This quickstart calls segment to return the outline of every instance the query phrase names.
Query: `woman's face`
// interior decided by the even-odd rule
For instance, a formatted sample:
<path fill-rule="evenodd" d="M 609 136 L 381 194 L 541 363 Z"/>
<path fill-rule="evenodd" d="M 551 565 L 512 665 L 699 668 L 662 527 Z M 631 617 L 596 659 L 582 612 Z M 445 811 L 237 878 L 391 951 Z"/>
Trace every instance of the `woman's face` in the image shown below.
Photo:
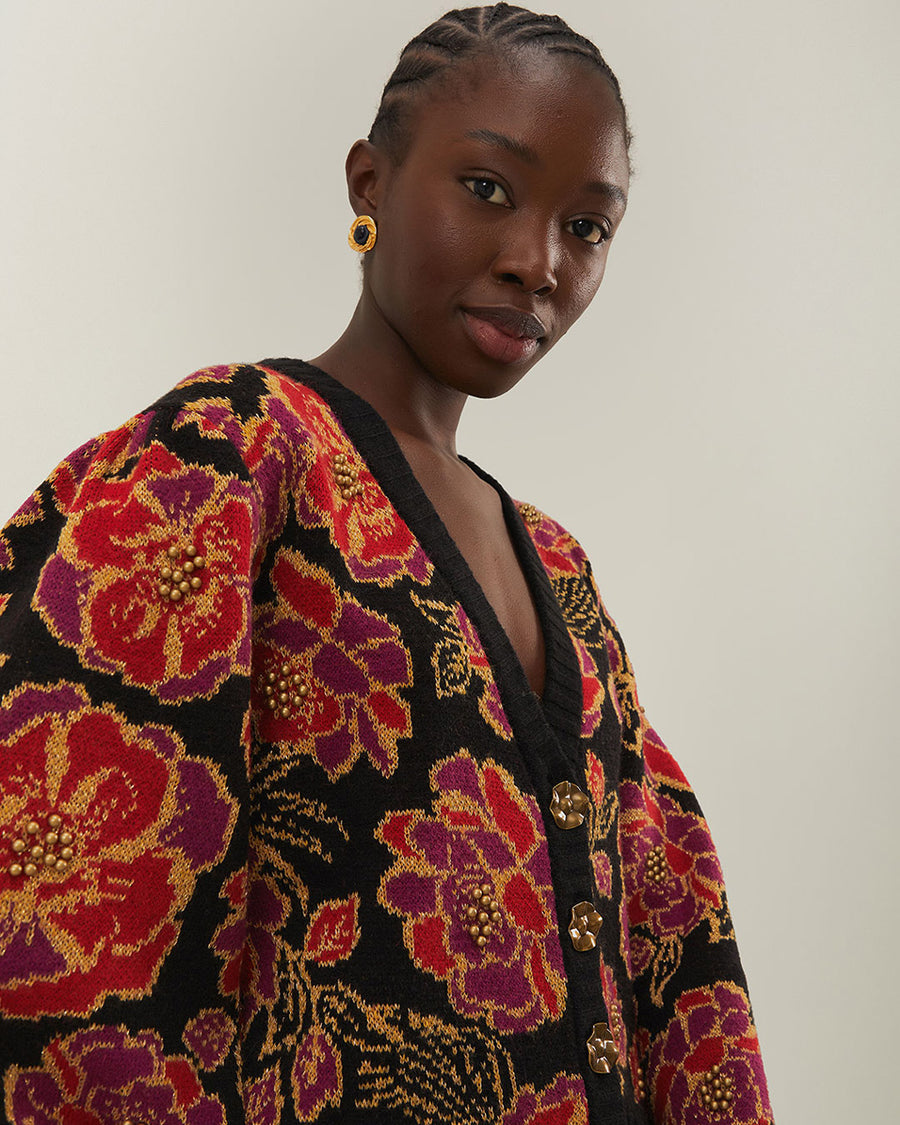
<path fill-rule="evenodd" d="M 462 66 L 415 110 L 409 151 L 399 168 L 387 163 L 373 188 L 372 204 L 379 235 L 366 270 L 365 287 L 387 327 L 401 337 L 420 366 L 441 383 L 477 397 L 492 397 L 509 390 L 570 327 L 591 302 L 603 277 L 611 240 L 624 214 L 629 177 L 622 111 L 606 78 L 590 64 L 531 50 L 518 68 L 506 61 L 482 59 Z"/>

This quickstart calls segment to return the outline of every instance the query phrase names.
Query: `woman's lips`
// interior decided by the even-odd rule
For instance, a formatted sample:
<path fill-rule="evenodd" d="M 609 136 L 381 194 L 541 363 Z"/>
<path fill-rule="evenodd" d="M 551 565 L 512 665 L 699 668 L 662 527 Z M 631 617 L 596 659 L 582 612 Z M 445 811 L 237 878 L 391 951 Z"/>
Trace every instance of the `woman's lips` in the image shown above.
<path fill-rule="evenodd" d="M 463 309 L 463 320 L 468 335 L 479 350 L 489 358 L 499 363 L 515 363 L 531 356 L 537 348 L 539 336 L 544 335 L 544 326 L 534 315 L 507 308 Z"/>

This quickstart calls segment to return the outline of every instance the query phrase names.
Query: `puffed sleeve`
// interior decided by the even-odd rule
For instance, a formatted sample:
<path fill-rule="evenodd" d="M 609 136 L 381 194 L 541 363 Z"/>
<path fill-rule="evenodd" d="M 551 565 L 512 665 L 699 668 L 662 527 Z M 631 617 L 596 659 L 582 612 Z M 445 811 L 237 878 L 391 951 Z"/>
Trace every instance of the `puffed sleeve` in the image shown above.
<path fill-rule="evenodd" d="M 242 897 L 246 864 L 252 581 L 263 543 L 264 505 L 240 449 L 245 431 L 230 396 L 235 369 L 200 372 L 148 411 L 77 450 L 41 484 L 0 533 L 0 1068 L 7 1121 L 179 1120 L 212 1123 L 243 1119 L 233 1056 L 239 1020 L 237 1001 L 244 922 Z"/>
<path fill-rule="evenodd" d="M 648 721 L 638 699 L 633 670 L 618 630 L 597 597 L 604 626 L 611 678 L 622 731 L 622 765 L 619 786 L 618 847 L 622 871 L 623 955 L 636 1007 L 636 1027 L 631 1055 L 632 1078 L 658 1125 L 684 1125 L 723 1121 L 752 1125 L 769 1125 L 773 1121 L 756 1029 L 727 902 L 720 864 L 703 814 L 685 775 Z"/>

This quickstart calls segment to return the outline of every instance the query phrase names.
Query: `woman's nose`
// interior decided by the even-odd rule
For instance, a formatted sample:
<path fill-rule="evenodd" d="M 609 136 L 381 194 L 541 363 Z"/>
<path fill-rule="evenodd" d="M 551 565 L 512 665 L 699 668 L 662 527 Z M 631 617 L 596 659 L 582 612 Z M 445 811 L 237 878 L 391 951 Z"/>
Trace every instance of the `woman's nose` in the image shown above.
<path fill-rule="evenodd" d="M 550 296 L 557 288 L 556 262 L 559 248 L 555 238 L 542 224 L 531 224 L 521 223 L 514 227 L 510 223 L 502 233 L 503 242 L 493 262 L 493 275 L 499 280 L 516 285 L 527 292 L 542 296 Z"/>

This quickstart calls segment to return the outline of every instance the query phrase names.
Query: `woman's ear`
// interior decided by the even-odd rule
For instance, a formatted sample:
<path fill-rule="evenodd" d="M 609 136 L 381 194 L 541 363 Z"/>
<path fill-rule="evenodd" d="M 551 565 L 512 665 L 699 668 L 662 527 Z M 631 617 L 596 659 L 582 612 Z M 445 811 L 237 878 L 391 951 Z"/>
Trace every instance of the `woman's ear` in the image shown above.
<path fill-rule="evenodd" d="M 389 173 L 389 162 L 382 151 L 367 140 L 360 139 L 355 142 L 348 153 L 345 165 L 349 201 L 356 214 L 368 214 L 376 218 L 379 201 L 383 193 Z"/>

